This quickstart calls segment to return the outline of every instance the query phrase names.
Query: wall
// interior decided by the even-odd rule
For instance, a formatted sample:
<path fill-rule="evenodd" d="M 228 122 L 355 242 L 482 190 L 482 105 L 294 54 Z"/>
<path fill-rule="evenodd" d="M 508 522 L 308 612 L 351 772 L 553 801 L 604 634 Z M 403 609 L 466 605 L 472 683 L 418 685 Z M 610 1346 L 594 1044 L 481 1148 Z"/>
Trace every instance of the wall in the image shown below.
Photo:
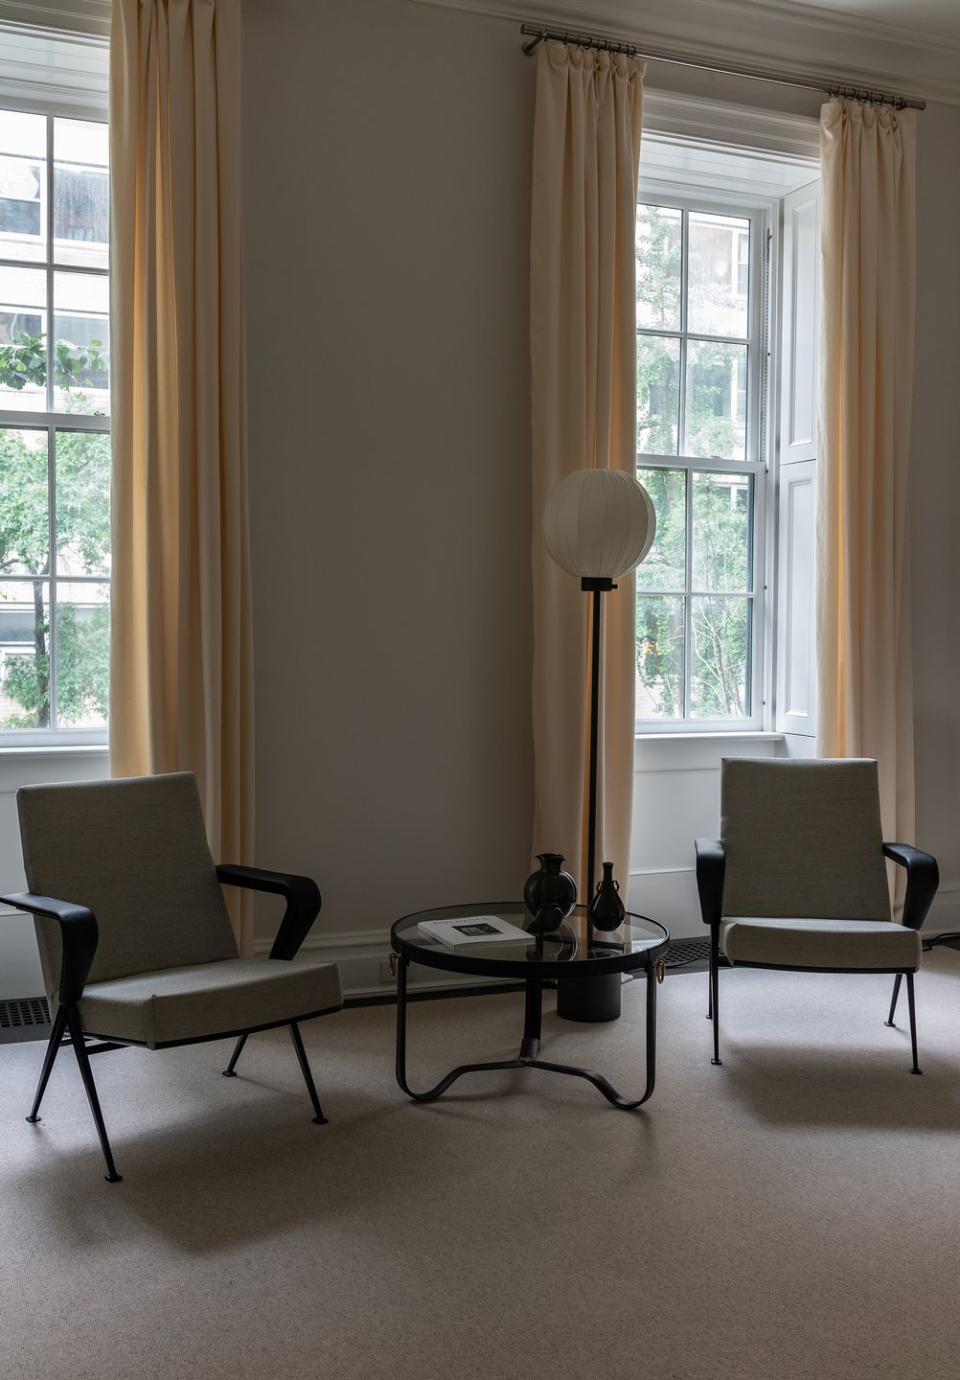
<path fill-rule="evenodd" d="M 251 485 L 256 649 L 258 857 L 263 864 L 313 873 L 325 896 L 317 934 L 355 954 L 384 948 L 384 932 L 399 914 L 448 901 L 515 896 L 527 872 L 531 802 L 529 501 L 527 317 L 529 70 L 508 25 L 378 0 L 251 0 L 245 7 L 245 150 Z M 258 921 L 261 936 L 271 933 L 276 913 L 265 908 Z"/>
<path fill-rule="evenodd" d="M 514 895 L 526 870 L 530 811 L 530 641 L 526 266 L 532 74 L 513 21 L 384 0 L 247 0 L 244 13 L 251 472 L 257 652 L 258 854 L 262 863 L 313 871 L 326 895 L 318 936 L 364 985 L 376 983 L 386 928 L 398 913 L 452 899 Z M 939 853 L 946 887 L 938 913 L 947 924 L 960 894 L 958 641 L 950 589 L 956 586 L 960 547 L 949 539 L 960 501 L 956 438 L 960 431 L 960 392 L 953 384 L 960 295 L 950 235 L 960 216 L 960 191 L 953 173 L 960 136 L 960 109 L 932 106 L 921 118 L 921 208 L 914 500 L 919 842 Z M 673 874 L 692 835 L 715 828 L 719 755 L 739 748 L 716 744 L 678 750 L 672 769 L 663 746 L 640 749 L 632 899 L 666 917 L 676 933 L 698 932 L 689 871 L 666 893 L 648 869 Z M 815 117 L 817 94 L 650 63 L 647 86 Z M 258 920 L 263 944 L 275 917 L 265 910 Z M 664 817 L 677 823 L 671 839 L 663 838 Z"/>
<path fill-rule="evenodd" d="M 917 798 L 917 842 L 939 857 L 942 886 L 929 924 L 960 929 L 960 616 L 956 593 L 960 586 L 960 547 L 956 535 L 960 504 L 960 390 L 957 386 L 960 315 L 960 272 L 957 265 L 956 228 L 960 222 L 960 183 L 956 175 L 960 142 L 960 108 L 932 105 L 919 117 L 919 201 L 916 359 L 911 460 L 912 472 L 911 511 Z"/>

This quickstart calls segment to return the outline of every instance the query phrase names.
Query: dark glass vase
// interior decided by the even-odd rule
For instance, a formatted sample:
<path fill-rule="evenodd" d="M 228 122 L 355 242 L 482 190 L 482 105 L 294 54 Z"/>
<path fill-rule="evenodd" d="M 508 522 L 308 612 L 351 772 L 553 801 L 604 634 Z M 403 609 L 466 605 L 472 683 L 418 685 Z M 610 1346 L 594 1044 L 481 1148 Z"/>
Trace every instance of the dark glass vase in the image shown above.
<path fill-rule="evenodd" d="M 554 852 L 537 855 L 541 868 L 528 878 L 523 890 L 524 903 L 534 920 L 530 928 L 532 933 L 547 933 L 556 930 L 576 904 L 577 888 L 573 877 L 562 869 L 564 856 Z"/>
<path fill-rule="evenodd" d="M 619 884 L 613 877 L 613 864 L 609 862 L 602 862 L 603 874 L 590 905 L 590 917 L 594 928 L 602 932 L 615 930 L 623 924 L 625 917 L 625 905 L 619 894 Z"/>

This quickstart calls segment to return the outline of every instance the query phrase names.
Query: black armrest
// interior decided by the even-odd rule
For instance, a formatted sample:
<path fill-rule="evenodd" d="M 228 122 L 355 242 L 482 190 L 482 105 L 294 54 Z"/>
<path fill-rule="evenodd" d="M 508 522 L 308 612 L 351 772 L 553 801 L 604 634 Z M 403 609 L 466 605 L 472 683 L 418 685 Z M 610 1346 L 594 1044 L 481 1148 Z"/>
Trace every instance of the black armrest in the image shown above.
<path fill-rule="evenodd" d="M 898 843 L 885 843 L 883 849 L 885 856 L 906 869 L 907 881 L 902 920 L 906 927 L 919 930 L 923 924 L 939 886 L 939 872 L 936 860 L 930 855 L 910 845 Z"/>
<path fill-rule="evenodd" d="M 80 999 L 91 968 L 98 944 L 98 926 L 94 913 L 89 908 L 54 898 L 28 893 L 17 893 L 0 897 L 0 901 L 28 913 L 56 920 L 60 926 L 62 941 L 62 954 L 59 993 L 59 1001 L 65 1006 L 75 1005 Z"/>
<path fill-rule="evenodd" d="M 273 959 L 292 959 L 297 953 L 319 913 L 321 906 L 321 895 L 315 882 L 307 877 L 239 865 L 218 865 L 216 869 L 218 878 L 222 884 L 281 895 L 287 900 L 287 906 L 269 955 Z"/>
<path fill-rule="evenodd" d="M 708 839 L 697 839 L 696 844 L 696 876 L 703 922 L 711 926 L 719 924 L 722 918 L 725 865 L 725 847 L 722 840 Z"/>

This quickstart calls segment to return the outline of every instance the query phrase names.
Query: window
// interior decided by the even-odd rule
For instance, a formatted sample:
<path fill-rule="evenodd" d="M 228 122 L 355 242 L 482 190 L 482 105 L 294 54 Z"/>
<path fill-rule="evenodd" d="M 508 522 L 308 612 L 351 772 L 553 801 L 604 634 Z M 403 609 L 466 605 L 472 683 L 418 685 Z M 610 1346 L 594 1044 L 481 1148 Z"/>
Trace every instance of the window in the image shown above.
<path fill-rule="evenodd" d="M 637 657 L 636 696 L 638 728 L 760 727 L 758 579 L 765 465 L 761 400 L 764 352 L 764 248 L 768 214 L 763 206 L 723 205 L 716 195 L 674 194 L 644 197 L 637 209 L 637 339 L 638 477 L 648 489 L 657 512 L 657 538 L 648 558 L 637 570 Z"/>
<path fill-rule="evenodd" d="M 107 126 L 101 122 L 18 110 L 0 110 L 0 742 L 102 740 L 106 730 L 109 672 L 110 473 L 109 395 L 108 168 Z"/>

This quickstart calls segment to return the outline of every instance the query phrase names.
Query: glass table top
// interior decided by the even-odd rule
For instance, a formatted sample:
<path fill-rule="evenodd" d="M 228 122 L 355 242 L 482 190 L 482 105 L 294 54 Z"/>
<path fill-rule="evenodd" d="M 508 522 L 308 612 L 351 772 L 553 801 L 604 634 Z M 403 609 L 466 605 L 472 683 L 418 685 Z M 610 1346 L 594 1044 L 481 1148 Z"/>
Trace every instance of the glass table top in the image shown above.
<path fill-rule="evenodd" d="M 587 907 L 578 905 L 557 931 L 540 937 L 528 933 L 533 919 L 522 902 L 484 902 L 426 910 L 403 917 L 394 924 L 392 931 L 395 951 L 409 951 L 410 960 L 445 967 L 473 967 L 479 963 L 489 971 L 499 964 L 515 968 L 530 965 L 583 964 L 599 970 L 622 971 L 646 966 L 654 956 L 653 951 L 662 952 L 670 937 L 666 928 L 657 921 L 635 913 L 628 913 L 622 926 L 614 931 L 588 933 Z M 459 930 L 490 929 L 496 918 L 527 932 L 525 936 L 505 939 L 486 937 L 478 942 L 448 942 L 422 929 L 421 924 L 442 921 L 460 922 Z"/>

